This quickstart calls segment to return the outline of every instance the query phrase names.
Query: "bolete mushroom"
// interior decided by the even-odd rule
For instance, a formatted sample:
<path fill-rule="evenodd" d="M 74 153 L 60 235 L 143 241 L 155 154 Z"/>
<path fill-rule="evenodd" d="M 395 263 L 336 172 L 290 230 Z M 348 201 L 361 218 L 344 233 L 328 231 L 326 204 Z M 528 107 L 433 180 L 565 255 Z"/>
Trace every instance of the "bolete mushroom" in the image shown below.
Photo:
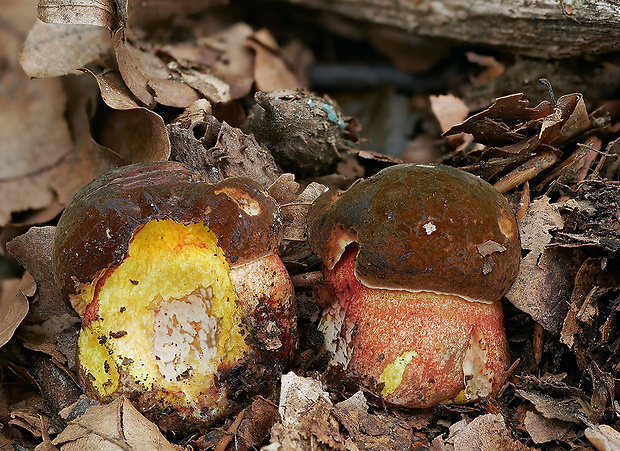
<path fill-rule="evenodd" d="M 103 403 L 123 394 L 163 429 L 178 432 L 210 424 L 242 406 L 254 394 L 266 388 L 294 349 L 293 289 L 288 274 L 276 252 L 282 233 L 278 203 L 247 179 L 231 179 L 216 184 L 204 183 L 199 172 L 183 164 L 172 162 L 155 162 L 125 166 L 96 179 L 79 192 L 65 210 L 58 223 L 53 250 L 53 266 L 56 283 L 82 319 L 77 348 L 77 363 L 80 379 L 87 392 Z"/>
<path fill-rule="evenodd" d="M 389 404 L 423 409 L 441 402 L 465 402 L 492 395 L 504 378 L 510 363 L 501 300 L 516 277 L 520 256 L 519 234 L 515 217 L 506 199 L 486 182 L 462 170 L 435 164 L 402 164 L 385 169 L 371 177 L 353 184 L 347 191 L 328 192 L 319 197 L 310 210 L 308 232 L 310 246 L 322 262 L 325 281 L 332 289 L 332 299 L 324 299 L 325 309 L 320 326 L 325 335 L 327 348 L 332 354 L 332 364 L 342 365 L 352 377 L 381 394 Z"/>

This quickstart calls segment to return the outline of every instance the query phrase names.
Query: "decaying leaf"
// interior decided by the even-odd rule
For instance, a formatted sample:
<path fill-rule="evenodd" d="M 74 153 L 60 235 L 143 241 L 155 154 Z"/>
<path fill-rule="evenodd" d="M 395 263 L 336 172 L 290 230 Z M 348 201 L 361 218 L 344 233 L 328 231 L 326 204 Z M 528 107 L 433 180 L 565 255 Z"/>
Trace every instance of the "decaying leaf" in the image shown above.
<path fill-rule="evenodd" d="M 279 49 L 275 40 L 271 35 L 268 30 L 264 29 L 256 32 L 248 40 L 249 45 L 254 51 L 256 55 L 255 60 L 254 75 L 257 90 L 267 92 L 277 89 L 294 89 L 303 87 L 278 53 Z"/>
<path fill-rule="evenodd" d="M 469 423 L 464 419 L 450 427 L 450 433 L 449 437 L 444 439 L 440 436 L 434 439 L 429 450 L 436 451 L 468 451 L 472 450 L 483 451 L 494 451 L 498 450 L 509 451 L 526 451 L 532 449 L 512 438 L 508 429 L 504 418 L 499 414 L 486 414 L 475 418 Z"/>
<path fill-rule="evenodd" d="M 544 416 L 528 410 L 524 421 L 524 425 L 535 444 L 547 443 L 551 441 L 557 440 L 559 441 L 569 439 L 575 433 L 573 424 L 565 421 L 545 418 Z"/>
<path fill-rule="evenodd" d="M 53 441 L 53 445 L 62 445 L 62 451 L 102 450 L 143 451 L 178 451 L 179 449 L 168 442 L 155 425 L 142 416 L 126 398 L 122 397 L 107 405 L 89 407 L 83 415 L 70 422 L 66 428 Z"/>
<path fill-rule="evenodd" d="M 16 330 L 28 313 L 29 305 L 28 300 L 21 289 L 22 280 L 18 279 L 8 279 L 0 282 L 0 347 L 5 345 L 11 338 Z"/>
<path fill-rule="evenodd" d="M 86 72 L 93 76 L 97 82 L 100 90 L 103 101 L 111 108 L 118 110 L 125 110 L 139 108 L 141 105 L 137 102 L 135 97 L 127 87 L 124 82 L 118 71 L 114 70 L 107 70 L 97 75 L 86 68 Z"/>
<path fill-rule="evenodd" d="M 33 277 L 37 285 L 37 291 L 33 300 L 29 316 L 30 322 L 41 323 L 53 317 L 57 317 L 67 314 L 74 314 L 72 309 L 64 302 L 57 289 L 53 277 L 51 265 L 52 246 L 55 227 L 49 226 L 45 227 L 32 227 L 26 233 L 15 238 L 7 244 L 7 249 L 24 267 Z"/>
<path fill-rule="evenodd" d="M 349 436 L 346 440 L 348 446 L 355 446 L 361 450 L 374 450 L 389 449 L 406 451 L 412 448 L 412 429 L 407 423 L 391 416 L 383 415 L 373 415 L 368 412 L 369 407 L 363 393 L 359 391 L 349 398 L 335 405 L 334 415 L 346 430 Z"/>
<path fill-rule="evenodd" d="M 517 278 L 506 296 L 516 307 L 530 315 L 547 330 L 558 333 L 561 329 L 567 310 L 566 300 L 570 295 L 573 283 L 573 277 L 580 260 L 576 258 L 570 250 L 552 247 L 548 246 L 552 239 L 551 231 L 556 230 L 563 227 L 563 220 L 555 205 L 550 205 L 549 198 L 543 197 L 531 203 L 525 215 L 520 222 L 522 248 L 530 251 L 521 261 Z"/>
<path fill-rule="evenodd" d="M 92 25 L 107 28 L 111 30 L 116 28 L 117 24 L 116 5 L 114 0 L 40 0 L 38 6 L 38 13 L 39 19 L 47 23 L 51 23 L 75 25 Z"/>
<path fill-rule="evenodd" d="M 50 24 L 38 21 L 31 30 L 19 54 L 20 64 L 28 76 L 32 78 L 45 78 L 78 73 L 78 69 L 93 61 L 103 59 L 112 49 L 109 31 L 104 28 L 90 25 L 76 25 Z"/>
<path fill-rule="evenodd" d="M 282 376 L 282 380 L 279 410 L 281 420 L 272 427 L 271 444 L 267 447 L 267 451 L 310 451 L 319 446 L 334 450 L 345 450 L 344 441 L 339 433 L 337 421 L 331 415 L 333 408 L 329 395 L 323 388 L 319 381 L 309 378 L 300 377 L 291 372 Z"/>
<path fill-rule="evenodd" d="M 156 103 L 174 107 L 184 108 L 188 106 L 199 98 L 198 93 L 189 86 L 181 81 L 180 77 L 162 60 L 152 53 L 142 50 L 128 41 L 125 37 L 124 29 L 120 29 L 115 33 L 113 42 L 120 73 L 127 86 L 140 102 L 149 107 L 154 107 Z"/>

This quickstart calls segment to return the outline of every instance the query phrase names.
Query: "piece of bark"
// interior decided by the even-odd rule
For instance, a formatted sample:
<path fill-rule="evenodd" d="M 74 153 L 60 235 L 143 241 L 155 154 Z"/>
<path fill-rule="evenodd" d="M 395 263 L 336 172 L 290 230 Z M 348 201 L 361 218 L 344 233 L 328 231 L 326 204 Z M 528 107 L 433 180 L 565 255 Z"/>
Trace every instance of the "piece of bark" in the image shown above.
<path fill-rule="evenodd" d="M 617 49 L 617 30 L 620 23 L 620 4 L 603 0 L 595 0 L 587 2 L 558 2 L 554 0 L 545 0 L 540 2 L 497 0 L 478 0 L 470 1 L 458 0 L 420 1 L 378 0 L 367 1 L 357 0 L 287 0 L 292 3 L 296 3 L 325 12 L 335 13 L 343 19 L 340 25 L 350 28 L 354 25 L 351 19 L 358 20 L 360 31 L 373 30 L 368 24 L 396 29 L 410 35 L 434 38 L 445 38 L 473 45 L 491 46 L 526 55 L 549 58 L 561 58 L 581 55 L 606 53 Z"/>

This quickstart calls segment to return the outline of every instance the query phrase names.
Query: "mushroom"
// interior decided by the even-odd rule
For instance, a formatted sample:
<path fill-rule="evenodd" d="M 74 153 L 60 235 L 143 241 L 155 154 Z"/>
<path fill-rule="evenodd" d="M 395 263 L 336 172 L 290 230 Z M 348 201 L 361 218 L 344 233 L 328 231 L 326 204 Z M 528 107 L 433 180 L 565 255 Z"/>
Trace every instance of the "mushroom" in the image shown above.
<path fill-rule="evenodd" d="M 247 179 L 229 179 L 216 184 L 204 182 L 199 172 L 183 164 L 172 162 L 155 162 L 125 166 L 96 179 L 81 190 L 64 211 L 56 230 L 53 253 L 53 266 L 56 283 L 82 319 L 77 348 L 77 364 L 81 382 L 87 392 L 100 401 L 107 402 L 121 395 L 126 396 L 163 429 L 177 432 L 208 425 L 242 407 L 253 394 L 260 393 L 269 387 L 278 367 L 285 364 L 294 347 L 293 288 L 288 274 L 276 252 L 282 233 L 279 208 L 275 200 Z"/>
<path fill-rule="evenodd" d="M 492 395 L 504 379 L 510 363 L 501 300 L 516 277 L 521 250 L 516 219 L 506 199 L 486 182 L 462 170 L 438 164 L 402 164 L 385 169 L 371 177 L 353 184 L 347 191 L 329 191 L 318 198 L 310 210 L 308 232 L 310 246 L 321 260 L 325 282 L 331 287 L 320 326 L 325 335 L 326 349 L 332 353 L 332 364 L 342 365 L 350 375 L 368 388 L 379 392 L 388 404 L 423 409 L 441 402 L 466 402 Z"/>

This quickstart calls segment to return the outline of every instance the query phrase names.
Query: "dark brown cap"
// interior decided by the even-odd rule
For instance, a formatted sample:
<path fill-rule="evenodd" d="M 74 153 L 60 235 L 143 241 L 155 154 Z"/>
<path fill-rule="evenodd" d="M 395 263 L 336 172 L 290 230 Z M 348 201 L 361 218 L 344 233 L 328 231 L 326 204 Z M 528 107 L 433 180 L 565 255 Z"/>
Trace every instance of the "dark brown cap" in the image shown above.
<path fill-rule="evenodd" d="M 57 284 L 64 294 L 73 293 L 78 284 L 91 282 L 100 270 L 118 264 L 125 258 L 131 238 L 138 227 L 155 219 L 169 219 L 186 224 L 202 222 L 215 233 L 230 265 L 239 265 L 275 252 L 282 236 L 281 215 L 277 202 L 248 179 L 232 178 L 216 184 L 207 183 L 197 170 L 178 162 L 162 161 L 133 164 L 116 169 L 94 180 L 79 191 L 65 210 L 59 221 L 54 241 L 53 266 Z"/>
<path fill-rule="evenodd" d="M 328 192 L 319 197 L 310 210 L 308 232 L 310 246 L 327 268 L 332 269 L 348 245 L 355 242 L 359 247 L 355 265 L 355 274 L 359 281 L 368 287 L 454 294 L 474 301 L 493 302 L 499 299 L 507 292 L 516 276 L 521 254 L 518 227 L 512 210 L 504 196 L 479 177 L 452 167 L 434 164 L 403 164 L 390 167 L 367 179 L 359 181 L 346 191 Z"/>

